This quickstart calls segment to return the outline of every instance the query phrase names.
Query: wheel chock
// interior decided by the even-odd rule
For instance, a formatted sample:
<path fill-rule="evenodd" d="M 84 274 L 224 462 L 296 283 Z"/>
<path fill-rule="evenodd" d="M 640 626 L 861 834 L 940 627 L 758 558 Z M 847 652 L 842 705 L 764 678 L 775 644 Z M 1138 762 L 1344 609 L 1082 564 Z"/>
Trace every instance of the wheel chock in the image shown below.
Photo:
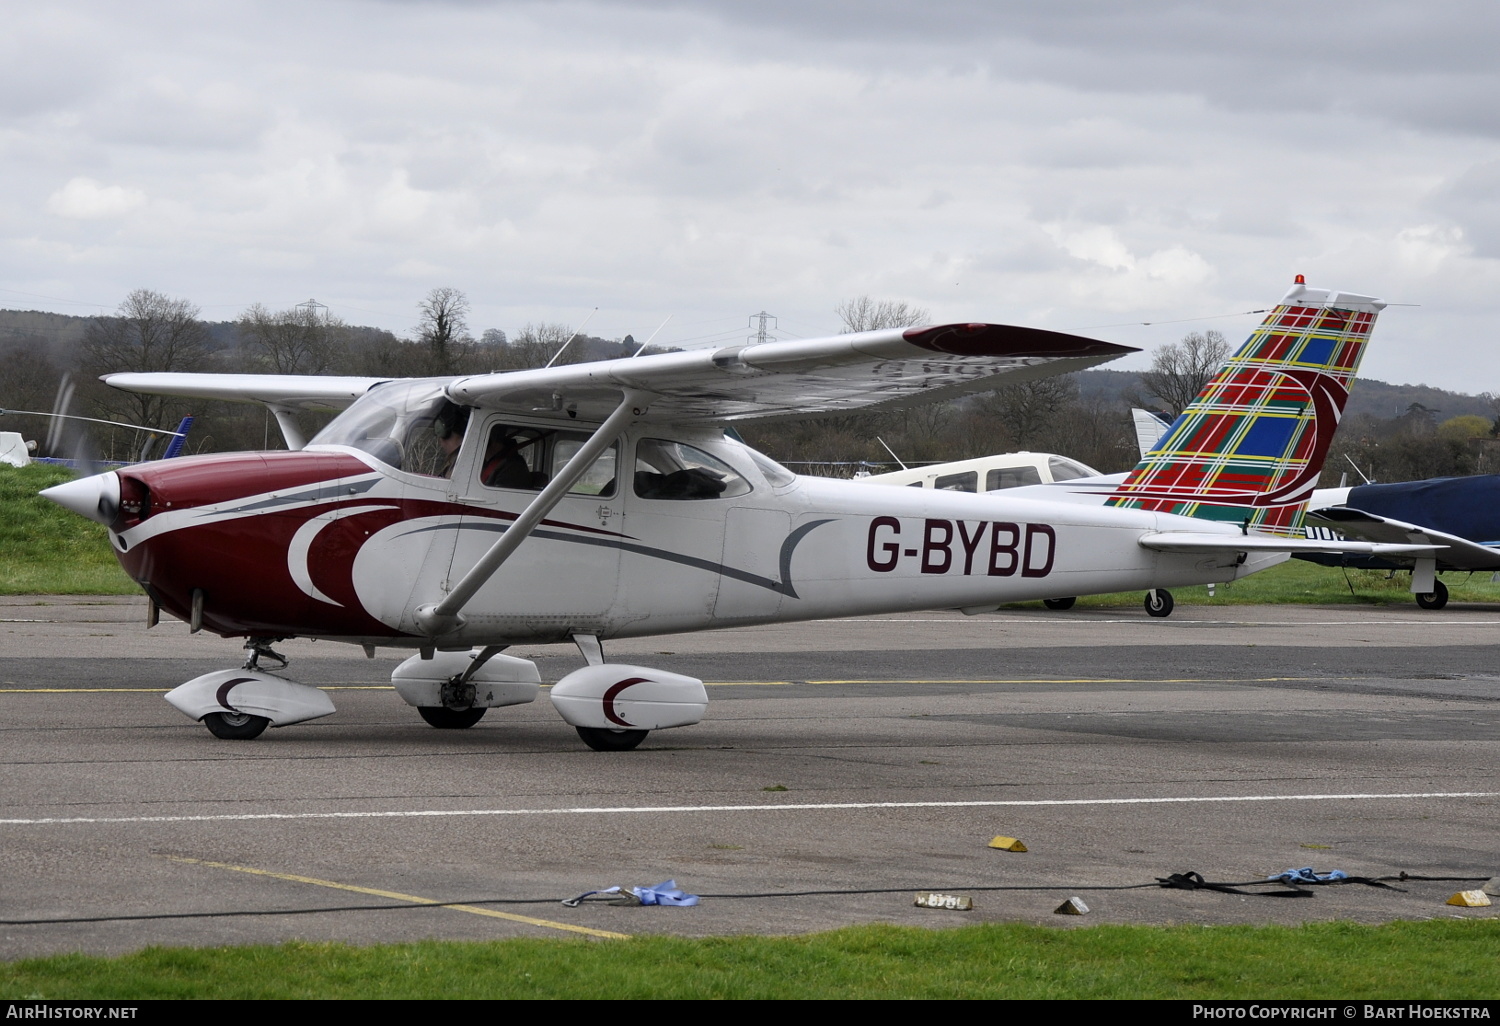
<path fill-rule="evenodd" d="M 971 897 L 959 895 L 953 895 L 934 892 L 923 892 L 915 894 L 914 907 L 948 910 L 969 911 L 973 910 L 973 902 Z"/>
<path fill-rule="evenodd" d="M 1028 849 L 1021 841 L 1014 837 L 1000 836 L 995 836 L 988 844 L 989 847 L 1001 850 L 1016 852 L 1026 852 Z"/>
<path fill-rule="evenodd" d="M 1089 913 L 1090 909 L 1080 896 L 1072 896 L 1054 910 L 1054 914 L 1069 915 L 1084 915 Z"/>
<path fill-rule="evenodd" d="M 1500 876 L 1493 877 L 1482 887 L 1482 891 L 1486 894 L 1493 896 L 1500 896 Z"/>
<path fill-rule="evenodd" d="M 1448 899 L 1447 904 L 1462 907 L 1486 907 L 1492 904 L 1488 895 L 1482 890 L 1468 890 L 1458 892 Z"/>

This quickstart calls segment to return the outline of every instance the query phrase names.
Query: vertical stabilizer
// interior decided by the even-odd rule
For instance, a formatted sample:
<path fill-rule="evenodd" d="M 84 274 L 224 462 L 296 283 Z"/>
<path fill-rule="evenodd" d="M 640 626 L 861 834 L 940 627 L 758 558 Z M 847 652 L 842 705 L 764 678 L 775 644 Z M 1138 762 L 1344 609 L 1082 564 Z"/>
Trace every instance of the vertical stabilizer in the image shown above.
<path fill-rule="evenodd" d="M 1385 304 L 1371 297 L 1308 288 L 1299 275 L 1297 283 L 1108 499 L 1107 505 L 1143 509 L 1246 525 L 1247 529 L 1284 536 L 1300 535 L 1302 512 L 1316 485 L 1376 317 Z"/>
<path fill-rule="evenodd" d="M 1156 448 L 1171 426 L 1166 414 L 1159 414 L 1139 408 L 1132 408 L 1131 413 L 1137 441 L 1138 451 L 1143 458 Z"/>
<path fill-rule="evenodd" d="M 190 415 L 183 418 L 179 424 L 175 434 L 161 458 L 166 459 L 177 457 L 183 451 L 186 441 L 187 434 L 195 417 Z"/>

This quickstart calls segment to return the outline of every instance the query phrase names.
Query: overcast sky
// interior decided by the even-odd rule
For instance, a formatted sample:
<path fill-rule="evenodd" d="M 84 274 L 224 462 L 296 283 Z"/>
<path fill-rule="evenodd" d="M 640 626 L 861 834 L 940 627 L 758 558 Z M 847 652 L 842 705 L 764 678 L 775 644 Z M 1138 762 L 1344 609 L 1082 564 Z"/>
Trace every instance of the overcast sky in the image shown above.
<path fill-rule="evenodd" d="M 277 309 L 314 297 L 346 320 L 408 332 L 429 289 L 453 285 L 471 298 L 473 331 L 546 320 L 578 326 L 597 306 L 589 334 L 643 338 L 672 315 L 657 341 L 684 346 L 743 340 L 750 313 L 769 310 L 785 338 L 837 332 L 837 302 L 863 293 L 929 307 L 936 321 L 984 320 L 1070 330 L 1147 349 L 1209 327 L 1239 341 L 1299 272 L 1313 285 L 1374 294 L 1396 304 L 1382 316 L 1364 372 L 1388 380 L 1500 393 L 1500 5 L 1484 2 L 1045 3 L 776 0 L 745 2 L 192 2 L 88 3 L 8 4 L 0 61 L 0 306 L 85 314 L 112 310 L 133 287 L 191 299 L 208 319 L 231 319 L 255 301 Z"/>

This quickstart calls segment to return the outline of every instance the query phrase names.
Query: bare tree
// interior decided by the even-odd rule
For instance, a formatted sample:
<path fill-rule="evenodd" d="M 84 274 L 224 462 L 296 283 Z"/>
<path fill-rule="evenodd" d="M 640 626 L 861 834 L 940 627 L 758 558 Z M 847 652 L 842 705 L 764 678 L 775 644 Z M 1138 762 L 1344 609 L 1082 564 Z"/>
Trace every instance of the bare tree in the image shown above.
<path fill-rule="evenodd" d="M 0 430 L 20 432 L 27 440 L 43 440 L 51 431 L 53 423 L 44 418 L 16 414 L 14 410 L 46 411 L 52 406 L 63 371 L 47 356 L 47 341 L 32 337 L 13 344 L 0 346 L 0 404 L 8 409 L 0 423 Z"/>
<path fill-rule="evenodd" d="M 469 303 L 463 291 L 449 287 L 439 287 L 430 291 L 426 299 L 420 304 L 421 318 L 418 328 L 418 340 L 429 348 L 431 359 L 431 374 L 449 374 L 454 372 L 473 346 L 467 323 Z"/>
<path fill-rule="evenodd" d="M 504 347 L 505 365 L 495 369 L 520 369 L 544 366 L 553 359 L 575 333 L 574 329 L 564 324 L 543 322 L 538 324 L 527 323 Z M 560 365 L 578 362 L 582 359 L 576 343 L 557 360 Z"/>
<path fill-rule="evenodd" d="M 1072 374 L 1043 378 L 1002 386 L 980 400 L 980 408 L 1003 424 L 1014 446 L 1028 447 L 1036 444 L 1048 435 L 1055 419 L 1077 403 L 1079 394 L 1076 378 Z"/>
<path fill-rule="evenodd" d="M 198 369 L 206 360 L 209 338 L 207 327 L 198 319 L 199 308 L 182 299 L 174 299 L 149 289 L 136 289 L 125 298 L 115 316 L 96 317 L 86 329 L 83 344 L 84 366 L 93 374 L 121 371 L 190 371 Z M 95 404 L 105 411 L 122 416 L 142 426 L 161 426 L 165 409 L 177 405 L 160 396 L 101 389 L 94 393 Z"/>
<path fill-rule="evenodd" d="M 1229 345 L 1221 332 L 1211 330 L 1201 333 L 1191 332 L 1179 342 L 1160 347 L 1154 354 L 1151 370 L 1141 374 L 1142 385 L 1148 394 L 1161 400 L 1174 417 L 1193 401 L 1218 371 L 1231 351 Z"/>
<path fill-rule="evenodd" d="M 876 301 L 866 294 L 856 298 L 839 302 L 834 311 L 840 318 L 843 324 L 842 333 L 850 333 L 888 328 L 915 326 L 930 323 L 931 315 L 927 309 L 912 306 L 905 301 L 885 300 Z"/>
<path fill-rule="evenodd" d="M 237 321 L 237 330 L 244 343 L 261 354 L 276 373 L 293 374 L 297 373 L 312 374 L 323 373 L 337 362 L 342 352 L 346 325 L 337 318 L 320 316 L 315 308 L 306 305 L 273 313 L 258 302 L 245 311 Z"/>

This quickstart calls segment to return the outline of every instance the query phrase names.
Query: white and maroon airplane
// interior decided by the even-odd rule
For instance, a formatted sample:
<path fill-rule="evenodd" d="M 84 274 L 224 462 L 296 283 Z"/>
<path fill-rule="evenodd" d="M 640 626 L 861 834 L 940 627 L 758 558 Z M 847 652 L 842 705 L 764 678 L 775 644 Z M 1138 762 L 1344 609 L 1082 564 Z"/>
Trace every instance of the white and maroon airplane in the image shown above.
<path fill-rule="evenodd" d="M 152 604 L 200 629 L 248 639 L 245 668 L 210 672 L 170 691 L 167 701 L 223 738 L 245 738 L 335 711 L 326 693 L 258 668 L 276 640 L 305 637 L 416 651 L 392 675 L 396 691 L 436 728 L 469 727 L 489 708 L 533 701 L 541 683 L 535 663 L 500 654 L 510 644 L 574 641 L 588 663 L 550 688 L 551 703 L 591 748 L 625 751 L 652 730 L 698 723 L 708 704 L 701 681 L 653 668 L 607 663 L 602 643 L 617 638 L 930 608 L 981 610 L 1024 599 L 1230 581 L 1301 550 L 1396 554 L 1430 547 L 1302 539 L 1299 524 L 1381 302 L 1297 285 L 1204 392 L 1168 444 L 1155 451 L 1098 507 L 799 477 L 724 433 L 735 422 L 901 407 L 1099 364 L 1131 349 L 1050 331 L 980 323 L 902 329 L 457 378 L 393 380 L 254 375 L 112 374 L 105 381 L 128 391 L 262 402 L 276 413 L 291 451 L 210 455 L 143 464 L 48 488 L 48 498 L 107 525 L 118 559 Z M 296 434 L 296 408 L 348 407 L 308 444 Z"/>

